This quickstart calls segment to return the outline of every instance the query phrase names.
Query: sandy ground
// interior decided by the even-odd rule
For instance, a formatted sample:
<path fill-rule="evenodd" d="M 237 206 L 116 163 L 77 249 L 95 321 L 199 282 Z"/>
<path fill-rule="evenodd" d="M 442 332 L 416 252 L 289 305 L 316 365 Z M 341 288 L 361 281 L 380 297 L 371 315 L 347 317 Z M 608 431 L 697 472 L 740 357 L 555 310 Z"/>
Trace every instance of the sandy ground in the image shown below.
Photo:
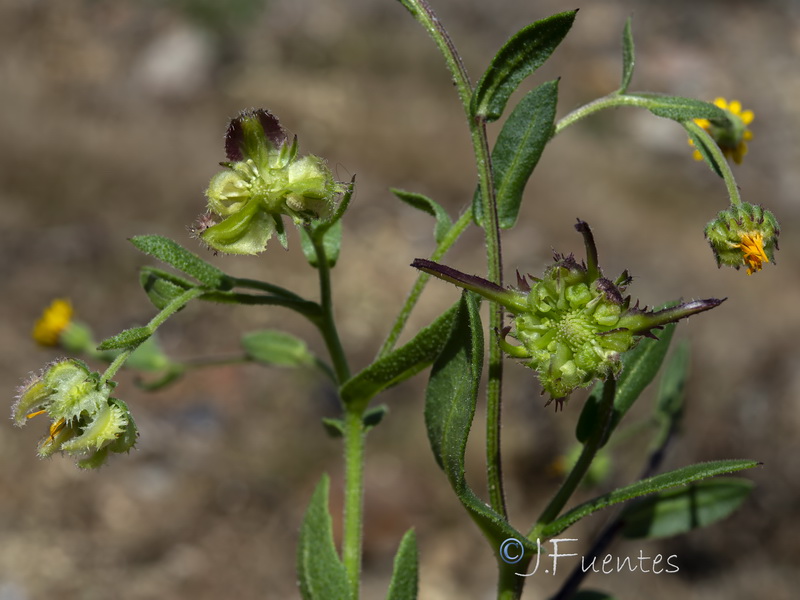
<path fill-rule="evenodd" d="M 202 191 L 223 157 L 222 136 L 228 119 L 243 107 L 264 106 L 278 115 L 307 151 L 326 157 L 339 179 L 358 175 L 358 190 L 345 222 L 346 238 L 333 285 L 344 341 L 354 369 L 369 363 L 415 276 L 408 263 L 432 250 L 431 221 L 398 202 L 387 190 L 398 187 L 429 194 L 456 215 L 473 193 L 475 178 L 463 116 L 435 48 L 398 3 L 360 0 L 237 1 L 227 13 L 202 0 L 159 2 L 0 2 L 0 277 L 3 287 L 0 327 L 0 384 L 10 406 L 16 385 L 59 353 L 35 347 L 29 334 L 33 322 L 53 297 L 68 297 L 100 338 L 148 320 L 155 312 L 138 286 L 138 267 L 151 263 L 125 240 L 134 234 L 160 233 L 196 249 L 185 228 L 204 210 Z M 593 225 L 607 273 L 629 269 L 636 277 L 632 292 L 648 305 L 679 297 L 728 297 L 724 306 L 679 328 L 678 337 L 691 341 L 693 356 L 685 424 L 663 467 L 724 458 L 755 458 L 765 465 L 745 475 L 758 485 L 742 510 L 721 524 L 675 539 L 614 544 L 614 556 L 677 555 L 677 574 L 595 575 L 587 585 L 615 592 L 618 598 L 790 599 L 800 584 L 798 435 L 800 382 L 798 265 L 800 90 L 800 11 L 794 2 L 600 2 L 585 4 L 567 41 L 525 88 L 561 76 L 559 116 L 619 85 L 619 31 L 633 13 L 638 65 L 632 88 L 705 98 L 737 98 L 756 113 L 750 156 L 735 171 L 744 199 L 771 207 L 783 224 L 778 263 L 755 275 L 717 268 L 702 234 L 703 225 L 726 205 L 725 187 L 706 167 L 693 161 L 679 126 L 627 108 L 592 118 L 567 131 L 550 145 L 527 189 L 519 226 L 504 236 L 505 270 L 538 273 L 552 250 L 582 252 L 581 240 L 571 229 L 577 216 Z M 118 394 L 131 404 L 142 434 L 136 451 L 97 472 L 81 472 L 66 458 L 38 461 L 34 448 L 46 425 L 0 429 L 0 599 L 296 598 L 294 563 L 297 530 L 312 489 L 324 472 L 332 476 L 331 508 L 338 526 L 341 503 L 340 444 L 324 435 L 319 418 L 337 414 L 334 391 L 316 374 L 247 366 L 208 369 L 152 395 L 136 388 L 133 374 L 122 374 Z M 453 497 L 427 446 L 422 415 L 423 375 L 386 393 L 390 415 L 368 440 L 363 598 L 384 598 L 395 549 L 405 529 L 416 528 L 421 552 L 420 599 L 492 598 L 495 580 L 492 553 Z M 583 396 L 576 395 L 561 414 L 544 409 L 531 373 L 507 362 L 504 454 L 511 519 L 525 529 L 559 483 L 549 466 L 570 447 Z M 195 305 L 166 324 L 160 339 L 178 357 L 234 354 L 241 334 L 254 328 L 279 328 L 306 336 L 312 349 L 323 350 L 315 331 L 286 311 Z M 576 5 L 558 0 L 492 3 L 440 0 L 434 2 L 476 80 L 493 50 L 521 25 Z M 316 281 L 292 232 L 288 253 L 274 243 L 260 258 L 205 257 L 236 275 L 264 278 L 314 298 Z M 638 438 L 614 448 L 612 479 L 582 498 L 630 481 L 639 468 L 647 439 Z M 472 232 L 448 255 L 447 262 L 467 272 L 483 271 L 482 239 Z M 456 294 L 451 286 L 433 284 L 412 319 L 410 331 L 429 322 Z M 471 483 L 482 490 L 480 413 L 469 449 Z M 568 572 L 530 579 L 525 598 L 546 598 Z M 570 531 L 584 550 L 606 516 L 597 515 Z M 629 418 L 648 415 L 648 395 Z"/>

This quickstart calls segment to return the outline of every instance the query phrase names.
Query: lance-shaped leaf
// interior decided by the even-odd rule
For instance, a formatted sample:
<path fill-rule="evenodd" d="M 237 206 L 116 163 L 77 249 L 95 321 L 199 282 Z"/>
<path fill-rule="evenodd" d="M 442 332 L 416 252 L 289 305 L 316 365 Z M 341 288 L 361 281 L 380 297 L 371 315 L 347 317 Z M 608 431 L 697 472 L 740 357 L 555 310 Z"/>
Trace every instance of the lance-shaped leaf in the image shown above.
<path fill-rule="evenodd" d="M 435 201 L 422 194 L 410 192 L 394 188 L 390 189 L 400 200 L 413 207 L 429 214 L 435 218 L 436 222 L 434 230 L 434 238 L 437 243 L 440 243 L 452 226 L 452 220 L 446 211 Z"/>
<path fill-rule="evenodd" d="M 716 121 L 726 122 L 728 118 L 723 110 L 713 104 L 695 99 L 651 93 L 640 92 L 625 95 L 630 98 L 637 98 L 643 101 L 642 105 L 655 115 L 660 117 L 682 122 L 700 118 Z"/>
<path fill-rule="evenodd" d="M 754 486 L 752 481 L 741 478 L 726 477 L 698 482 L 677 490 L 669 490 L 641 500 L 626 507 L 620 515 L 623 525 L 622 533 L 624 537 L 632 539 L 666 537 L 686 533 L 694 529 L 704 527 L 727 517 L 739 508 Z"/>
<path fill-rule="evenodd" d="M 538 21 L 522 29 L 509 39 L 496 55 L 477 85 L 471 101 L 471 112 L 473 116 L 488 121 L 495 121 L 502 115 L 509 98 L 521 82 L 543 64 L 561 42 L 571 27 L 577 11 L 567 11 Z"/>
<path fill-rule="evenodd" d="M 247 356 L 254 361 L 269 365 L 291 367 L 305 366 L 314 364 L 314 356 L 309 350 L 305 342 L 293 335 L 283 332 L 271 330 L 262 330 L 248 333 L 242 337 L 241 342 Z"/>
<path fill-rule="evenodd" d="M 492 167 L 495 181 L 498 221 L 501 228 L 512 228 L 516 222 L 525 187 L 547 143 L 553 135 L 558 92 L 558 80 L 544 83 L 527 94 L 514 109 L 504 124 L 492 152 Z M 483 202 L 479 189 L 474 195 L 473 210 L 475 222 L 483 224 Z"/>
<path fill-rule="evenodd" d="M 117 349 L 123 349 L 137 347 L 151 336 L 153 331 L 150 327 L 145 326 L 141 327 L 137 327 L 125 330 L 115 335 L 104 340 L 98 345 L 97 349 L 101 351 Z"/>
<path fill-rule="evenodd" d="M 557 535 L 579 520 L 599 510 L 618 503 L 664 490 L 681 486 L 714 476 L 727 474 L 759 466 L 758 461 L 739 459 L 708 462 L 692 465 L 642 480 L 631 485 L 616 490 L 588 501 L 570 510 L 544 528 L 541 533 L 545 537 L 551 537 Z"/>
<path fill-rule="evenodd" d="M 362 410 L 373 397 L 383 390 L 411 377 L 433 363 L 448 339 L 458 305 L 458 303 L 441 315 L 430 325 L 424 328 L 408 343 L 368 366 L 342 385 L 340 392 L 343 402 L 354 405 Z"/>
<path fill-rule="evenodd" d="M 337 554 L 334 543 L 331 518 L 328 510 L 329 478 L 325 474 L 314 492 L 301 526 L 297 557 L 298 584 L 304 600 L 351 600 L 346 571 Z"/>
<path fill-rule="evenodd" d="M 621 85 L 618 92 L 622 94 L 626 93 L 633 75 L 635 62 L 634 44 L 631 27 L 631 23 L 632 19 L 629 17 L 626 22 L 622 35 L 623 55 L 623 65 Z"/>
<path fill-rule="evenodd" d="M 675 328 L 675 324 L 668 324 L 660 334 L 660 339 L 646 338 L 641 340 L 635 348 L 622 355 L 623 370 L 617 382 L 612 418 L 601 446 L 604 445 L 611 433 L 642 392 L 652 381 L 657 373 L 666 354 Z M 576 427 L 576 436 L 579 442 L 585 442 L 599 423 L 598 416 L 604 383 L 598 383 L 587 400 Z"/>
<path fill-rule="evenodd" d="M 394 568 L 386 600 L 416 600 L 418 585 L 418 554 L 415 534 L 412 528 L 405 534 L 401 542 L 394 560 Z"/>
<path fill-rule="evenodd" d="M 710 141 L 708 137 L 700 134 L 697 127 L 692 123 L 683 123 L 684 127 L 696 150 L 698 150 L 704 161 L 714 173 L 723 178 L 721 167 L 709 148 Z"/>
<path fill-rule="evenodd" d="M 159 260 L 196 279 L 206 286 L 220 290 L 229 290 L 232 286 L 232 280 L 223 272 L 200 258 L 195 254 L 184 248 L 172 240 L 158 235 L 145 235 L 131 238 L 131 242 L 141 251 Z"/>
<path fill-rule="evenodd" d="M 525 546 L 525 558 L 514 567 L 522 570 L 536 551 L 536 546 L 475 494 L 466 482 L 465 471 L 465 449 L 475 411 L 483 361 L 483 337 L 477 298 L 466 291 L 462 296 L 449 338 L 433 366 L 426 393 L 425 418 L 428 435 L 435 458 L 447 476 L 451 486 L 470 516 L 483 532 L 497 554 L 504 540 L 514 538 Z"/>
<path fill-rule="evenodd" d="M 196 287 L 193 283 L 178 276 L 154 267 L 146 266 L 140 270 L 140 283 L 154 306 L 160 310 L 164 308 L 188 289 Z"/>

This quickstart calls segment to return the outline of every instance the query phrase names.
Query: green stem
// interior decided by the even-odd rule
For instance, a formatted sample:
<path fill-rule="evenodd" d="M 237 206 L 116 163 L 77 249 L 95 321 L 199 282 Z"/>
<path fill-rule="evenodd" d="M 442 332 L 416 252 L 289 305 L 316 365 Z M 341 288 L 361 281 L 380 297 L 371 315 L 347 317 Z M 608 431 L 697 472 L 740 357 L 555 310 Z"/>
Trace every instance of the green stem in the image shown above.
<path fill-rule="evenodd" d="M 145 327 L 148 329 L 151 335 L 156 331 L 158 327 L 190 301 L 202 295 L 206 291 L 202 288 L 194 287 L 188 289 L 168 303 Z M 137 345 L 124 350 L 114 359 L 100 378 L 100 382 L 103 383 L 113 378 L 116 373 L 123 365 L 132 352 L 139 346 Z"/>
<path fill-rule="evenodd" d="M 355 599 L 359 596 L 362 544 L 363 518 L 363 474 L 365 435 L 363 423 L 363 411 L 344 404 L 344 448 L 345 478 L 343 523 L 342 558 L 350 586 L 350 598 Z M 340 386 L 350 378 L 350 370 L 334 321 L 330 269 L 321 235 L 309 232 L 317 257 L 317 267 L 319 276 L 321 315 L 315 321 L 324 339 L 332 361 L 337 384 Z"/>
<path fill-rule="evenodd" d="M 741 199 L 738 187 L 729 164 L 723 153 L 711 135 L 703 128 L 691 121 L 683 122 L 684 127 L 698 137 L 702 138 L 705 144 L 715 161 L 725 182 L 729 196 L 732 205 L 741 205 Z"/>
<path fill-rule="evenodd" d="M 545 509 L 528 535 L 528 539 L 535 540 L 541 537 L 543 529 L 550 523 L 555 520 L 586 474 L 595 456 L 606 440 L 607 431 L 613 414 L 613 406 L 616 389 L 616 381 L 610 377 L 606 382 L 603 389 L 603 395 L 599 409 L 599 422 L 585 443 L 580 456 L 567 478 Z"/>
<path fill-rule="evenodd" d="M 595 100 L 571 112 L 557 122 L 555 128 L 555 135 L 576 122 L 600 110 L 622 106 L 634 106 L 648 109 L 655 104 L 653 100 L 645 96 L 621 94 L 615 92 L 604 97 Z M 739 190 L 727 160 L 714 139 L 708 132 L 692 120 L 681 122 L 684 127 L 698 137 L 702 138 L 718 166 L 727 188 L 731 204 L 736 205 L 741 204 L 741 200 Z"/>
<path fill-rule="evenodd" d="M 491 165 L 491 155 L 484 121 L 473 117 L 470 106 L 473 89 L 461 58 L 447 32 L 425 0 L 399 0 L 423 26 L 435 42 L 444 58 L 451 75 L 468 121 L 476 164 L 485 220 L 484 227 L 488 266 L 487 270 L 488 280 L 502 286 L 502 254 L 493 175 Z M 500 443 L 500 422 L 502 379 L 502 355 L 498 342 L 489 345 L 489 366 L 487 392 L 487 473 L 490 502 L 493 509 L 505 517 L 506 511 L 502 479 Z M 490 331 L 502 330 L 504 311 L 502 306 L 495 303 L 490 313 Z"/>
<path fill-rule="evenodd" d="M 344 565 L 351 588 L 351 598 L 358 599 L 361 563 L 363 519 L 363 494 L 364 488 L 363 475 L 365 436 L 363 425 L 363 415 L 359 412 L 346 407 L 344 418 L 344 450 L 345 472 L 344 510 L 342 556 Z"/>
<path fill-rule="evenodd" d="M 321 311 L 319 317 L 313 320 L 321 332 L 332 361 L 338 385 L 342 384 L 350 378 L 350 371 L 346 356 L 334 320 L 330 272 L 330 268 L 322 240 L 312 234 L 312 239 L 317 258 L 317 267 L 319 278 Z"/>
<path fill-rule="evenodd" d="M 392 327 L 386 340 L 380 348 L 375 360 L 382 358 L 389 354 L 395 346 L 426 284 L 430 277 L 428 273 L 420 273 Z M 472 211 L 469 207 L 451 227 L 431 255 L 431 260 L 438 260 L 448 251 L 470 224 L 472 220 Z"/>

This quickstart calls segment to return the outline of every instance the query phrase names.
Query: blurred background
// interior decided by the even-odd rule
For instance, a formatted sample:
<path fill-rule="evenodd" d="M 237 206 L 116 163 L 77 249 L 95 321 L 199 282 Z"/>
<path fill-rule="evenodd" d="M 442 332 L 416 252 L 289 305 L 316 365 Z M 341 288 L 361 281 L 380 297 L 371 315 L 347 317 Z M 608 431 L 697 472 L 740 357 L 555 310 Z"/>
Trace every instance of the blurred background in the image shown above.
<path fill-rule="evenodd" d="M 456 216 L 473 195 L 475 176 L 465 121 L 447 73 L 431 41 L 398 2 L 366 0 L 65 0 L 0 2 L 0 278 L 3 288 L 0 327 L 0 384 L 10 408 L 17 385 L 60 353 L 36 347 L 29 332 L 44 307 L 55 297 L 67 297 L 100 339 L 149 320 L 155 312 L 138 285 L 138 267 L 152 263 L 125 240 L 134 234 L 155 233 L 172 237 L 234 275 L 262 278 L 316 298 L 316 275 L 304 262 L 294 230 L 286 253 L 275 240 L 259 258 L 214 257 L 191 240 L 186 228 L 204 209 L 203 189 L 224 157 L 222 142 L 228 119 L 245 107 L 267 107 L 300 139 L 301 150 L 326 157 L 339 180 L 359 179 L 333 284 L 340 327 L 354 370 L 370 362 L 416 275 L 408 263 L 432 252 L 432 220 L 394 199 L 390 186 L 428 194 Z M 626 18 L 632 14 L 638 64 L 631 89 L 739 100 L 756 114 L 750 153 L 735 172 L 744 200 L 770 207 L 783 225 L 777 262 L 751 277 L 731 269 L 718 270 L 701 231 L 727 201 L 725 186 L 703 164 L 694 162 L 681 127 L 629 108 L 597 115 L 565 131 L 550 144 L 528 186 L 518 228 L 504 235 L 505 274 L 542 271 L 554 250 L 582 254 L 584 245 L 572 228 L 577 216 L 593 225 L 605 273 L 615 276 L 627 267 L 636 278 L 631 292 L 649 306 L 673 298 L 728 297 L 722 307 L 679 326 L 676 338 L 689 340 L 693 353 L 685 422 L 662 468 L 724 458 L 758 458 L 765 466 L 746 473 L 758 486 L 734 517 L 677 539 L 614 543 L 614 556 L 677 555 L 678 574 L 593 575 L 586 585 L 613 591 L 618 598 L 793 599 L 800 584 L 800 465 L 795 456 L 800 429 L 799 276 L 800 169 L 800 4 L 793 2 L 595 0 L 582 6 L 570 35 L 550 60 L 521 90 L 561 76 L 558 116 L 619 86 L 620 36 Z M 137 389 L 134 374 L 122 373 L 118 395 L 129 403 L 142 433 L 136 450 L 96 472 L 80 472 L 68 458 L 39 461 L 34 451 L 47 426 L 35 419 L 26 429 L 0 428 L 0 599 L 297 598 L 294 558 L 299 523 L 313 488 L 326 471 L 332 478 L 331 507 L 338 531 L 341 508 L 340 443 L 325 436 L 319 419 L 338 414 L 334 391 L 318 374 L 247 366 L 203 370 L 156 394 Z M 458 503 L 428 449 L 422 413 L 423 374 L 381 396 L 391 413 L 368 438 L 363 598 L 384 598 L 395 550 L 405 529 L 416 528 L 421 552 L 420 599 L 494 598 L 495 568 L 491 551 Z M 560 482 L 556 460 L 569 450 L 585 394 L 575 394 L 561 414 L 545 408 L 531 373 L 507 360 L 503 444 L 511 522 L 526 530 Z M 195 304 L 168 322 L 159 333 L 165 348 L 175 357 L 236 354 L 242 332 L 275 327 L 305 336 L 314 350 L 324 350 L 316 332 L 288 311 Z M 496 49 L 521 26 L 580 3 L 432 0 L 476 81 Z M 613 450 L 613 471 L 598 489 L 581 491 L 575 501 L 632 481 L 641 468 L 648 438 L 639 436 Z M 413 316 L 405 339 L 457 298 L 452 286 L 432 282 Z M 481 237 L 471 231 L 445 260 L 463 271 L 482 273 L 485 261 Z M 470 483 L 483 490 L 482 409 L 468 451 Z M 609 514 L 600 513 L 568 532 L 581 541 L 569 550 L 584 553 Z M 540 576 L 528 580 L 525 598 L 547 598 L 569 572 Z M 628 417 L 631 423 L 653 409 L 649 393 Z"/>

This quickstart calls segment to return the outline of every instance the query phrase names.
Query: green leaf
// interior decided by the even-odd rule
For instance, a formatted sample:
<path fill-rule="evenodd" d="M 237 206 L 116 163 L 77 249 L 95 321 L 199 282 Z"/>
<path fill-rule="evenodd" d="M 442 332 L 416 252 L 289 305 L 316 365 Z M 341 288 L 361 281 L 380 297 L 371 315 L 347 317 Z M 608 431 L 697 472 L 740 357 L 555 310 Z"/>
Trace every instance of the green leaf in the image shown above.
<path fill-rule="evenodd" d="M 447 341 L 433 367 L 426 391 L 425 420 L 429 439 L 435 458 L 456 489 L 465 486 L 464 459 L 466 445 L 474 414 L 482 368 L 483 352 L 483 336 L 476 295 L 465 291 L 458 305 L 458 311 L 452 324 Z"/>
<path fill-rule="evenodd" d="M 473 116 L 488 121 L 495 121 L 502 115 L 509 98 L 521 82 L 543 64 L 561 42 L 571 27 L 577 11 L 567 11 L 538 21 L 522 29 L 509 39 L 496 55 L 476 86 L 471 102 L 471 112 Z"/>
<path fill-rule="evenodd" d="M 483 336 L 477 295 L 464 291 L 447 342 L 434 364 L 426 391 L 425 418 L 428 435 L 435 458 L 447 476 L 451 486 L 469 515 L 482 531 L 498 555 L 502 543 L 509 538 L 514 538 L 524 545 L 526 558 L 514 565 L 498 562 L 501 567 L 523 569 L 537 550 L 535 545 L 515 529 L 501 516 L 476 495 L 467 483 L 465 475 L 465 450 L 476 406 L 483 360 Z"/>
<path fill-rule="evenodd" d="M 688 374 L 689 362 L 689 344 L 683 341 L 676 348 L 666 365 L 659 384 L 656 406 L 657 414 L 668 419 L 678 416 L 683 411 L 683 405 L 685 385 Z"/>
<path fill-rule="evenodd" d="M 413 529 L 407 532 L 402 539 L 395 558 L 393 572 L 386 600 L 413 600 L 417 599 L 418 577 L 418 554 L 415 534 Z"/>
<path fill-rule="evenodd" d="M 612 418 L 601 446 L 605 444 L 608 438 L 635 401 L 656 375 L 667 352 L 675 327 L 674 323 L 665 326 L 658 339 L 642 338 L 636 347 L 622 355 L 623 370 L 617 382 Z M 586 442 L 596 426 L 600 426 L 598 414 L 602 390 L 605 383 L 601 382 L 594 387 L 579 418 L 576 430 L 576 436 L 579 442 Z"/>
<path fill-rule="evenodd" d="M 543 537 L 551 537 L 557 535 L 579 520 L 599 510 L 624 501 L 687 484 L 717 475 L 721 475 L 759 466 L 759 462 L 751 460 L 737 459 L 700 463 L 648 478 L 598 497 L 588 501 L 570 510 L 545 527 L 542 532 Z"/>
<path fill-rule="evenodd" d="M 657 116 L 674 120 L 679 122 L 690 121 L 694 119 L 701 118 L 718 121 L 727 122 L 727 117 L 725 112 L 714 104 L 694 99 L 674 96 L 670 96 L 652 93 L 639 92 L 625 95 L 632 98 L 637 98 L 644 101 L 643 106 Z"/>
<path fill-rule="evenodd" d="M 323 418 L 322 422 L 327 434 L 332 438 L 340 438 L 344 437 L 344 423 L 341 419 L 331 418 Z"/>
<path fill-rule="evenodd" d="M 626 22 L 622 35 L 623 53 L 623 65 L 621 85 L 618 92 L 622 94 L 626 93 L 631 81 L 634 71 L 635 59 L 634 44 L 631 27 L 632 20 L 630 16 Z"/>
<path fill-rule="evenodd" d="M 689 137 L 692 141 L 695 149 L 699 151 L 704 161 L 714 173 L 723 178 L 722 169 L 712 153 L 705 138 L 698 135 L 687 124 L 683 124 Z"/>
<path fill-rule="evenodd" d="M 378 425 L 389 411 L 388 405 L 380 405 L 367 410 L 365 413 L 362 420 L 364 425 L 364 432 L 368 431 Z"/>
<path fill-rule="evenodd" d="M 322 238 L 322 243 L 329 268 L 333 268 L 337 262 L 340 251 L 342 238 L 342 226 L 341 221 L 336 221 L 321 234 Z M 306 227 L 298 227 L 303 252 L 306 259 L 312 267 L 318 268 L 318 257 L 311 237 L 320 235 L 312 229 L 310 233 Z"/>
<path fill-rule="evenodd" d="M 197 286 L 187 280 L 175 275 L 154 267 L 146 266 L 140 270 L 140 282 L 148 297 L 155 307 L 160 310 L 164 308 L 173 300 L 187 290 Z"/>
<path fill-rule="evenodd" d="M 196 279 L 206 286 L 219 290 L 227 290 L 232 288 L 232 281 L 225 273 L 200 258 L 195 254 L 184 248 L 172 240 L 158 235 L 145 235 L 131 238 L 131 242 L 141 251 L 159 260 Z"/>
<path fill-rule="evenodd" d="M 422 194 L 410 192 L 394 188 L 390 189 L 400 200 L 413 207 L 429 214 L 435 218 L 436 222 L 434 230 L 434 239 L 438 244 L 442 241 L 452 226 L 452 220 L 446 211 L 435 201 Z"/>
<path fill-rule="evenodd" d="M 125 367 L 141 371 L 160 371 L 168 368 L 173 364 L 163 351 L 160 346 L 155 335 L 152 335 L 141 343 L 130 355 L 127 360 Z"/>
<path fill-rule="evenodd" d="M 558 80 L 544 83 L 528 93 L 514 109 L 501 130 L 492 152 L 492 167 L 494 174 L 499 227 L 507 229 L 513 227 L 517 219 L 525 187 L 547 143 L 553 135 L 558 91 Z M 476 190 L 473 202 L 473 212 L 475 220 L 480 225 L 483 221 L 483 204 L 480 190 Z"/>
<path fill-rule="evenodd" d="M 98 345 L 97 350 L 102 351 L 116 349 L 124 349 L 136 347 L 145 341 L 153 334 L 149 327 L 137 327 L 122 331 L 116 335 L 108 338 L 104 340 Z"/>
<path fill-rule="evenodd" d="M 314 364 L 314 357 L 304 341 L 288 333 L 271 330 L 262 330 L 248 333 L 242 337 L 241 342 L 247 356 L 251 359 L 260 363 L 277 366 L 290 367 L 306 366 Z"/>
<path fill-rule="evenodd" d="M 301 526 L 297 558 L 298 582 L 303 600 L 351 600 L 346 571 L 337 554 L 334 543 L 331 518 L 328 510 L 329 480 L 328 476 L 324 475 L 315 490 Z"/>
<path fill-rule="evenodd" d="M 447 340 L 458 305 L 458 303 L 441 315 L 430 325 L 422 330 L 408 343 L 368 366 L 342 385 L 340 392 L 343 402 L 365 408 L 370 399 L 383 390 L 411 377 L 428 366 L 435 360 Z"/>
<path fill-rule="evenodd" d="M 666 491 L 627 506 L 620 515 L 623 523 L 622 535 L 630 539 L 666 537 L 685 533 L 697 528 L 704 527 L 727 517 L 739 508 L 754 486 L 752 481 L 741 478 L 727 477 L 694 483 L 682 489 Z"/>

